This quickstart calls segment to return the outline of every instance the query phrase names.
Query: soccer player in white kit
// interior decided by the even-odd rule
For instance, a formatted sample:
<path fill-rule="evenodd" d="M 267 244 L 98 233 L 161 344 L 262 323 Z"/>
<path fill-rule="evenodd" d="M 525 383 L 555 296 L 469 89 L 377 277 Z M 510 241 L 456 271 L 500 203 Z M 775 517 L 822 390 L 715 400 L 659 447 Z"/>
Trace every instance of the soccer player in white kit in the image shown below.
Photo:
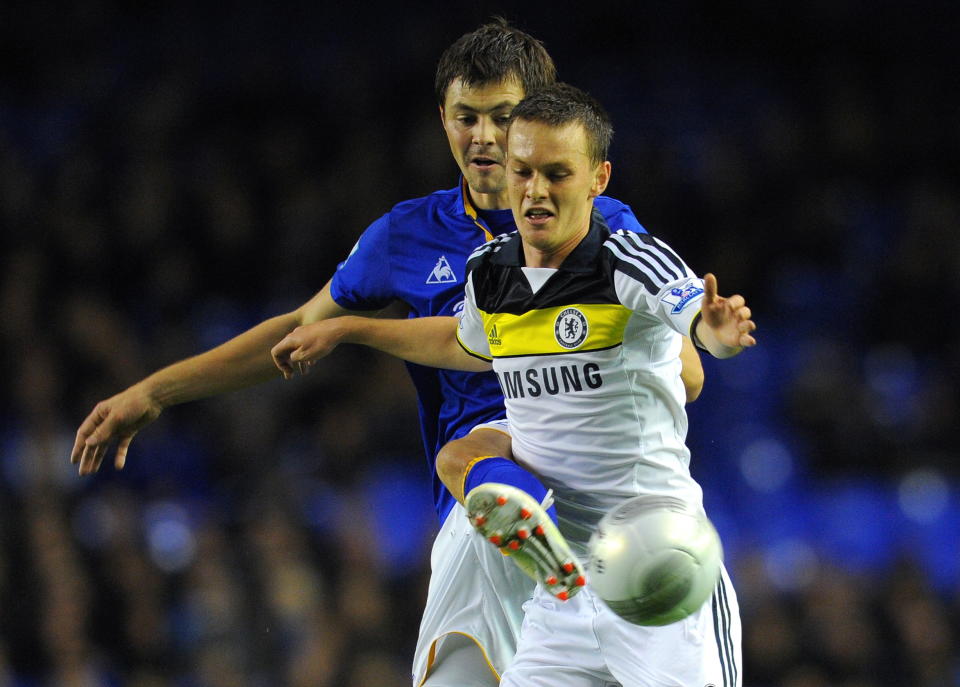
<path fill-rule="evenodd" d="M 417 363 L 474 370 L 491 360 L 504 392 L 515 461 L 553 491 L 562 543 L 583 557 L 589 537 L 604 512 L 638 493 L 667 495 L 702 510 L 702 491 L 689 474 L 689 453 L 684 444 L 687 427 L 677 356 L 681 334 L 688 334 L 715 357 L 728 357 L 755 343 L 749 309 L 741 296 L 719 297 L 714 276 L 698 279 L 669 247 L 652 237 L 611 231 L 592 209 L 592 200 L 606 188 L 611 170 L 605 154 L 613 131 L 607 116 L 593 99 L 572 87 L 557 84 L 528 96 L 514 110 L 508 134 L 507 175 L 511 206 L 518 229 L 476 250 L 468 263 L 467 303 L 459 323 L 440 317 L 407 323 L 363 322 L 349 318 L 297 330 L 273 348 L 279 366 L 318 359 L 340 342 L 364 343 Z M 565 602 L 557 600 L 548 571 L 540 570 L 538 587 L 526 611 L 516 656 L 500 683 L 512 687 L 740 686 L 740 626 L 736 597 L 725 570 L 714 595 L 691 617 L 663 627 L 638 627 L 615 615 L 586 586 Z M 529 541 L 556 551 L 556 541 L 520 530 L 549 521 L 535 499 L 520 504 L 526 513 L 506 530 L 488 530 L 478 513 L 471 513 L 480 531 L 508 551 L 523 552 Z M 474 494 L 498 489 L 487 481 L 467 494 L 468 511 Z"/>

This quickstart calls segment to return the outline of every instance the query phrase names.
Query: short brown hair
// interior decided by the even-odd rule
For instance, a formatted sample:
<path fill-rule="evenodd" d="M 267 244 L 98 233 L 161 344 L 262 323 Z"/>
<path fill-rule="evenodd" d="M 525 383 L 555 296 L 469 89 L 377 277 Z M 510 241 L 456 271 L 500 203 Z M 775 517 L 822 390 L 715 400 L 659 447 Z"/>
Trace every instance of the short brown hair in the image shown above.
<path fill-rule="evenodd" d="M 503 17 L 495 17 L 492 21 L 461 37 L 445 50 L 439 61 L 435 81 L 435 94 L 439 105 L 443 105 L 448 87 L 455 79 L 461 79 L 466 86 L 476 87 L 500 82 L 514 78 L 521 84 L 526 95 L 554 82 L 556 78 L 556 69 L 553 61 L 541 42 L 528 34 L 511 26 Z"/>
<path fill-rule="evenodd" d="M 579 123 L 583 125 L 587 135 L 591 161 L 595 164 L 607 160 L 609 148 L 613 135 L 613 127 L 609 115 L 596 99 L 585 92 L 571 85 L 563 83 L 555 83 L 528 94 L 511 112 L 511 122 L 521 119 L 526 121 L 541 122 L 554 127 L 559 127 L 572 123 Z"/>

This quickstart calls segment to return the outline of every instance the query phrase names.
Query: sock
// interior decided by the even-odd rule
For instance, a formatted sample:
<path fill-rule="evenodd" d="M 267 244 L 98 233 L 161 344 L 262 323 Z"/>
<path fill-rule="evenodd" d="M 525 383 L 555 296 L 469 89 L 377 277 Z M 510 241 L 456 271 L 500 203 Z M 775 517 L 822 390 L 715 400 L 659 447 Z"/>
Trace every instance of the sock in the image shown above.
<path fill-rule="evenodd" d="M 464 496 L 480 484 L 490 482 L 508 484 L 524 491 L 533 497 L 538 503 L 542 502 L 548 490 L 535 476 L 514 462 L 502 457 L 491 457 L 478 460 L 469 470 L 464 481 Z M 557 519 L 556 509 L 552 504 L 546 511 L 550 518 L 556 523 Z"/>

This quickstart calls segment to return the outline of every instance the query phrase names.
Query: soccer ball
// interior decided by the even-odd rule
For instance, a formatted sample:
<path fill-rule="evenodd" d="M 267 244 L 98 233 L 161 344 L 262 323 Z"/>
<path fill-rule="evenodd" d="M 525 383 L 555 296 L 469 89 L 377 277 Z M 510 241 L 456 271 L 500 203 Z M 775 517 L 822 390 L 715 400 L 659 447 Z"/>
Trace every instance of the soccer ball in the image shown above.
<path fill-rule="evenodd" d="M 650 495 L 631 498 L 617 506 L 602 518 L 589 543 L 588 581 L 593 589 L 615 614 L 637 625 L 660 626 L 678 621 L 697 611 L 710 596 L 717 584 L 723 555 L 719 537 L 713 525 L 701 511 L 695 511 L 678 499 Z"/>

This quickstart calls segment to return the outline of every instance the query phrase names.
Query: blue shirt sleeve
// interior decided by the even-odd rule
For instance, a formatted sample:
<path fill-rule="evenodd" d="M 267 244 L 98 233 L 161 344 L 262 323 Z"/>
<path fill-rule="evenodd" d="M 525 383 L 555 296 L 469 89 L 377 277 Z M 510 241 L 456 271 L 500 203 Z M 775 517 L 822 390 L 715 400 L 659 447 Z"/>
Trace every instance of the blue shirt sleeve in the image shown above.
<path fill-rule="evenodd" d="M 614 232 L 622 229 L 637 233 L 648 233 L 638 220 L 629 205 L 607 196 L 598 196 L 595 200 L 595 205 L 604 217 L 609 228 Z"/>
<path fill-rule="evenodd" d="M 391 286 L 390 241 L 390 217 L 388 213 L 372 223 L 361 236 L 346 259 L 339 264 L 331 282 L 331 297 L 341 307 L 352 310 L 373 310 L 382 308 L 390 304 L 396 297 Z"/>

